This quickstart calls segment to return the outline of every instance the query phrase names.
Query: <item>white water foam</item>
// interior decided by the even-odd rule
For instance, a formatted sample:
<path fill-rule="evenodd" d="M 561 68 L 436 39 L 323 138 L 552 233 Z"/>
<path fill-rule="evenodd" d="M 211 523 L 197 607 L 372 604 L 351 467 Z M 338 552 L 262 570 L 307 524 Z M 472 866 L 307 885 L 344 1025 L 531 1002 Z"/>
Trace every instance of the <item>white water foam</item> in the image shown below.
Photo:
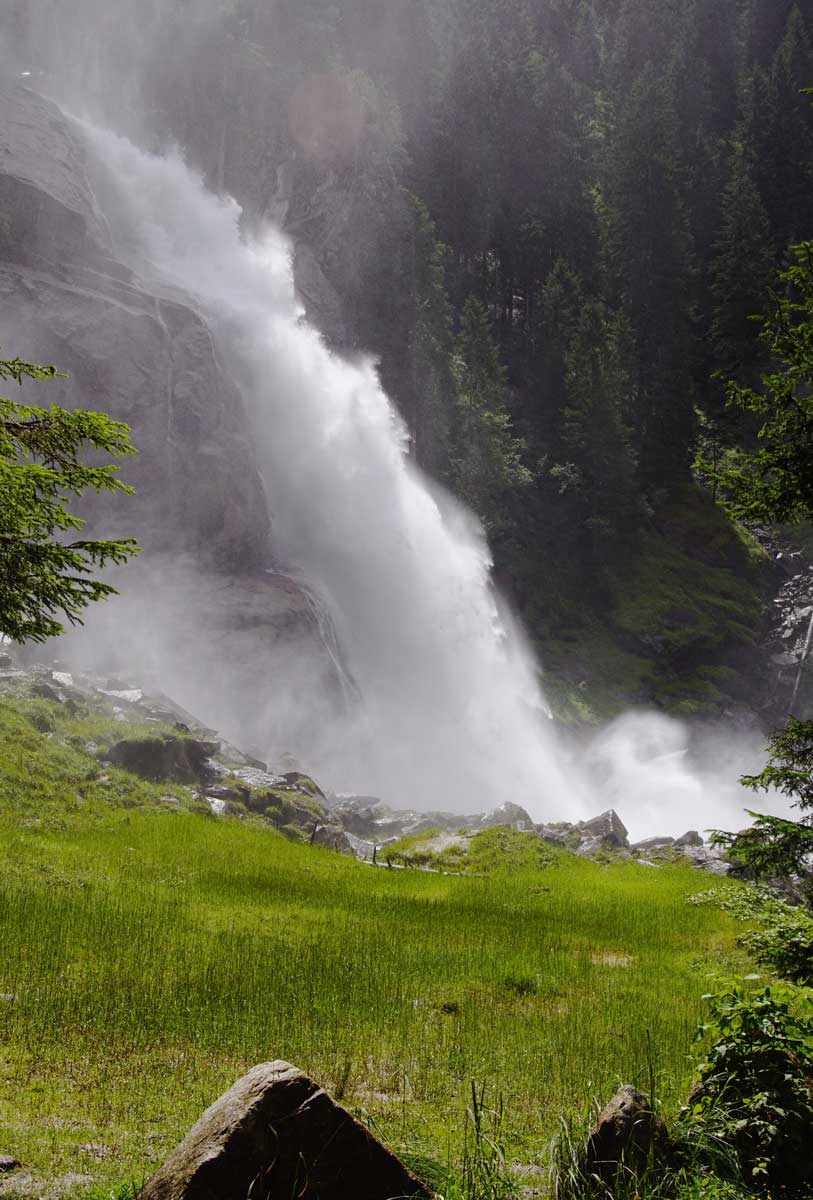
<path fill-rule="evenodd" d="M 109 132 L 84 124 L 84 134 L 104 172 L 103 204 L 121 253 L 148 282 L 193 296 L 214 332 L 227 369 L 241 387 L 253 432 L 257 460 L 270 498 L 276 554 L 323 597 L 362 701 L 331 729 L 316 719 L 307 765 L 333 790 L 380 795 L 394 806 L 477 813 L 509 799 L 524 806 L 536 820 L 577 820 L 615 806 L 635 837 L 709 827 L 742 828 L 746 805 L 788 812 L 784 798 L 757 799 L 737 785 L 740 772 L 760 769 L 763 738 L 722 728 L 697 738 L 685 724 L 657 713 L 629 712 L 577 748 L 565 752 L 547 715 L 537 662 L 492 585 L 490 554 L 480 523 L 451 498 L 438 492 L 409 461 L 406 427 L 383 392 L 372 360 L 345 361 L 331 352 L 304 316 L 293 285 L 290 246 L 272 227 L 255 240 L 241 235 L 239 206 L 230 199 L 213 196 L 177 153 L 154 156 Z M 324 713 L 321 696 L 299 694 L 288 698 L 299 713 Z"/>
<path fill-rule="evenodd" d="M 276 552 L 324 595 L 350 670 L 363 698 L 362 710 L 330 737 L 329 779 L 335 789 L 376 792 L 395 805 L 474 812 L 512 798 L 538 817 L 574 813 L 574 782 L 566 778 L 539 684 L 538 666 L 491 585 L 489 549 L 479 523 L 450 498 L 437 495 L 408 459 L 406 428 L 381 388 L 372 360 L 345 361 L 332 353 L 305 320 L 293 285 L 290 249 L 282 235 L 269 227 L 257 240 L 242 237 L 237 203 L 212 195 L 176 153 L 157 157 L 106 131 L 85 124 L 84 133 L 106 175 L 110 194 L 103 200 L 114 231 L 140 276 L 194 296 L 217 338 L 225 363 L 242 388 L 271 508 Z"/>

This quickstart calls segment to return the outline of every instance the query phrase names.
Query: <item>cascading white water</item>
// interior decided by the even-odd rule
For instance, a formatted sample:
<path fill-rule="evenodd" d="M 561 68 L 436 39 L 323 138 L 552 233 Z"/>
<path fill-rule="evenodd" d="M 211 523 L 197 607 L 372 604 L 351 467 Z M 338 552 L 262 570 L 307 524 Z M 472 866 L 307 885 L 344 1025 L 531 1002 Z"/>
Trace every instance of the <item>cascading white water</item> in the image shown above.
<path fill-rule="evenodd" d="M 408 459 L 406 429 L 381 388 L 372 361 L 341 361 L 306 323 L 293 286 L 289 247 L 282 236 L 270 228 L 256 241 L 241 237 L 239 208 L 233 201 L 212 195 L 178 155 L 153 156 L 107 131 L 84 125 L 84 134 L 107 179 L 106 208 L 138 274 L 196 297 L 216 335 L 229 370 L 242 387 L 272 511 L 276 552 L 324 594 L 363 701 L 361 711 L 332 740 L 331 786 L 377 792 L 396 804 L 474 812 L 511 798 L 539 816 L 574 812 L 573 784 L 566 781 L 540 689 L 536 662 L 491 587 L 489 550 L 478 522 L 449 498 L 436 495 Z"/>

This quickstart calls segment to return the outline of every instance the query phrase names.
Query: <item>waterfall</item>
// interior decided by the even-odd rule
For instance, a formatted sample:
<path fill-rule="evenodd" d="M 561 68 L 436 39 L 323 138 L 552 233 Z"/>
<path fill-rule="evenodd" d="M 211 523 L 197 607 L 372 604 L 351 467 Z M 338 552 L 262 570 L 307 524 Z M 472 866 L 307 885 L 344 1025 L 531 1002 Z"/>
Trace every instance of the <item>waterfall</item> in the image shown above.
<path fill-rule="evenodd" d="M 330 351 L 305 319 L 293 285 L 290 249 L 281 233 L 269 227 L 257 238 L 243 237 L 237 203 L 211 194 L 177 154 L 151 155 L 108 131 L 83 123 L 83 135 L 99 170 L 99 195 L 120 253 L 151 287 L 178 290 L 193 298 L 211 327 L 224 363 L 241 388 L 272 513 L 275 552 L 284 569 L 300 573 L 327 603 L 348 668 L 362 696 L 343 729 L 331 731 L 328 787 L 376 792 L 395 804 L 472 812 L 511 799 L 541 818 L 573 812 L 573 785 L 567 782 L 540 688 L 537 663 L 492 586 L 488 545 L 478 522 L 449 497 L 434 489 L 409 460 L 406 428 L 382 389 L 372 360 L 346 361 Z"/>

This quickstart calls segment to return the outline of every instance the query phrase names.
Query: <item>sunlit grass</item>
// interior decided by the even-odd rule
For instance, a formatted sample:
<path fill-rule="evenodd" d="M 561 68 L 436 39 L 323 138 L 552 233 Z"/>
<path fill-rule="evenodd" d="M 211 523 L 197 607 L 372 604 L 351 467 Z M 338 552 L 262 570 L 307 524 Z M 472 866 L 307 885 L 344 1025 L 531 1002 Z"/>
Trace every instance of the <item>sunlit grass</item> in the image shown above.
<path fill-rule="evenodd" d="M 257 822 L 213 818 L 156 803 L 160 790 L 117 771 L 101 786 L 98 766 L 70 741 L 59 719 L 50 738 L 0 704 L 0 725 L 11 736 L 0 747 L 0 1151 L 16 1155 L 35 1178 L 87 1177 L 104 1188 L 140 1179 L 159 1163 L 210 1102 L 253 1063 L 281 1057 L 306 1070 L 395 1145 L 440 1163 L 460 1160 L 473 1082 L 486 1108 L 502 1106 L 501 1137 L 508 1162 L 542 1165 L 562 1114 L 609 1095 L 621 1081 L 648 1084 L 651 1056 L 666 1109 L 682 1102 L 691 1071 L 690 1047 L 709 973 L 737 962 L 735 922 L 713 907 L 688 906 L 684 897 L 707 883 L 689 868 L 643 869 L 632 863 L 601 866 L 555 851 L 544 868 L 511 837 L 491 832 L 480 872 L 468 877 L 369 867 L 326 850 L 293 843 Z M 509 869 L 499 868 L 502 840 Z"/>
<path fill-rule="evenodd" d="M 75 815 L 60 829 L 16 827 L 7 816 L 0 823 L 2 853 L 0 975 L 0 1010 L 2 1144 L 43 1172 L 87 1168 L 87 1144 L 113 1150 L 92 1168 L 101 1179 L 148 1172 L 222 1089 L 254 1062 L 280 1057 L 302 1066 L 354 1108 L 368 1111 L 393 1141 L 422 1139 L 440 1153 L 457 1137 L 472 1079 L 504 1098 L 506 1140 L 514 1156 L 529 1162 L 541 1156 L 562 1111 L 612 1091 L 620 1080 L 644 1082 L 649 1044 L 654 1046 L 661 1095 L 675 1104 L 686 1091 L 689 1046 L 707 973 L 732 953 L 733 934 L 724 915 L 684 904 L 698 877 L 685 868 L 646 872 L 635 865 L 604 867 L 564 857 L 544 872 L 457 878 L 365 867 L 328 851 L 290 844 L 276 834 L 184 813 L 134 811 L 101 819 Z"/>

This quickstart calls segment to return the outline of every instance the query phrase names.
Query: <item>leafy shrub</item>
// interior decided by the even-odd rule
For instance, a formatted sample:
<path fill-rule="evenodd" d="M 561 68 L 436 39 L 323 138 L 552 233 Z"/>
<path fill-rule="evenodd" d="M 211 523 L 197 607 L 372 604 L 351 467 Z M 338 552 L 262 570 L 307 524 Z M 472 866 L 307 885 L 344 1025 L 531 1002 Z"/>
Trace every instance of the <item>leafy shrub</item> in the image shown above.
<path fill-rule="evenodd" d="M 734 986 L 709 998 L 709 1019 L 698 1034 L 710 1038 L 710 1046 L 698 1069 L 698 1079 L 682 1121 L 689 1138 L 693 1129 L 734 1145 L 745 1178 L 754 1190 L 768 1194 L 801 1195 L 813 1180 L 813 1162 L 809 1152 L 813 1139 L 813 1001 L 808 992 L 767 987 L 749 994 Z"/>
<path fill-rule="evenodd" d="M 807 910 L 786 903 L 768 888 L 751 886 L 720 887 L 689 897 L 689 902 L 695 904 L 714 903 L 740 920 L 757 923 L 759 927 L 743 933 L 738 939 L 738 943 L 761 964 L 782 978 L 794 983 L 807 984 L 813 982 L 813 919 Z"/>
<path fill-rule="evenodd" d="M 743 934 L 738 941 L 754 958 L 777 975 L 794 983 L 809 984 L 813 981 L 813 920 L 804 913 L 787 907 L 788 913 L 775 918 L 769 926 Z"/>

